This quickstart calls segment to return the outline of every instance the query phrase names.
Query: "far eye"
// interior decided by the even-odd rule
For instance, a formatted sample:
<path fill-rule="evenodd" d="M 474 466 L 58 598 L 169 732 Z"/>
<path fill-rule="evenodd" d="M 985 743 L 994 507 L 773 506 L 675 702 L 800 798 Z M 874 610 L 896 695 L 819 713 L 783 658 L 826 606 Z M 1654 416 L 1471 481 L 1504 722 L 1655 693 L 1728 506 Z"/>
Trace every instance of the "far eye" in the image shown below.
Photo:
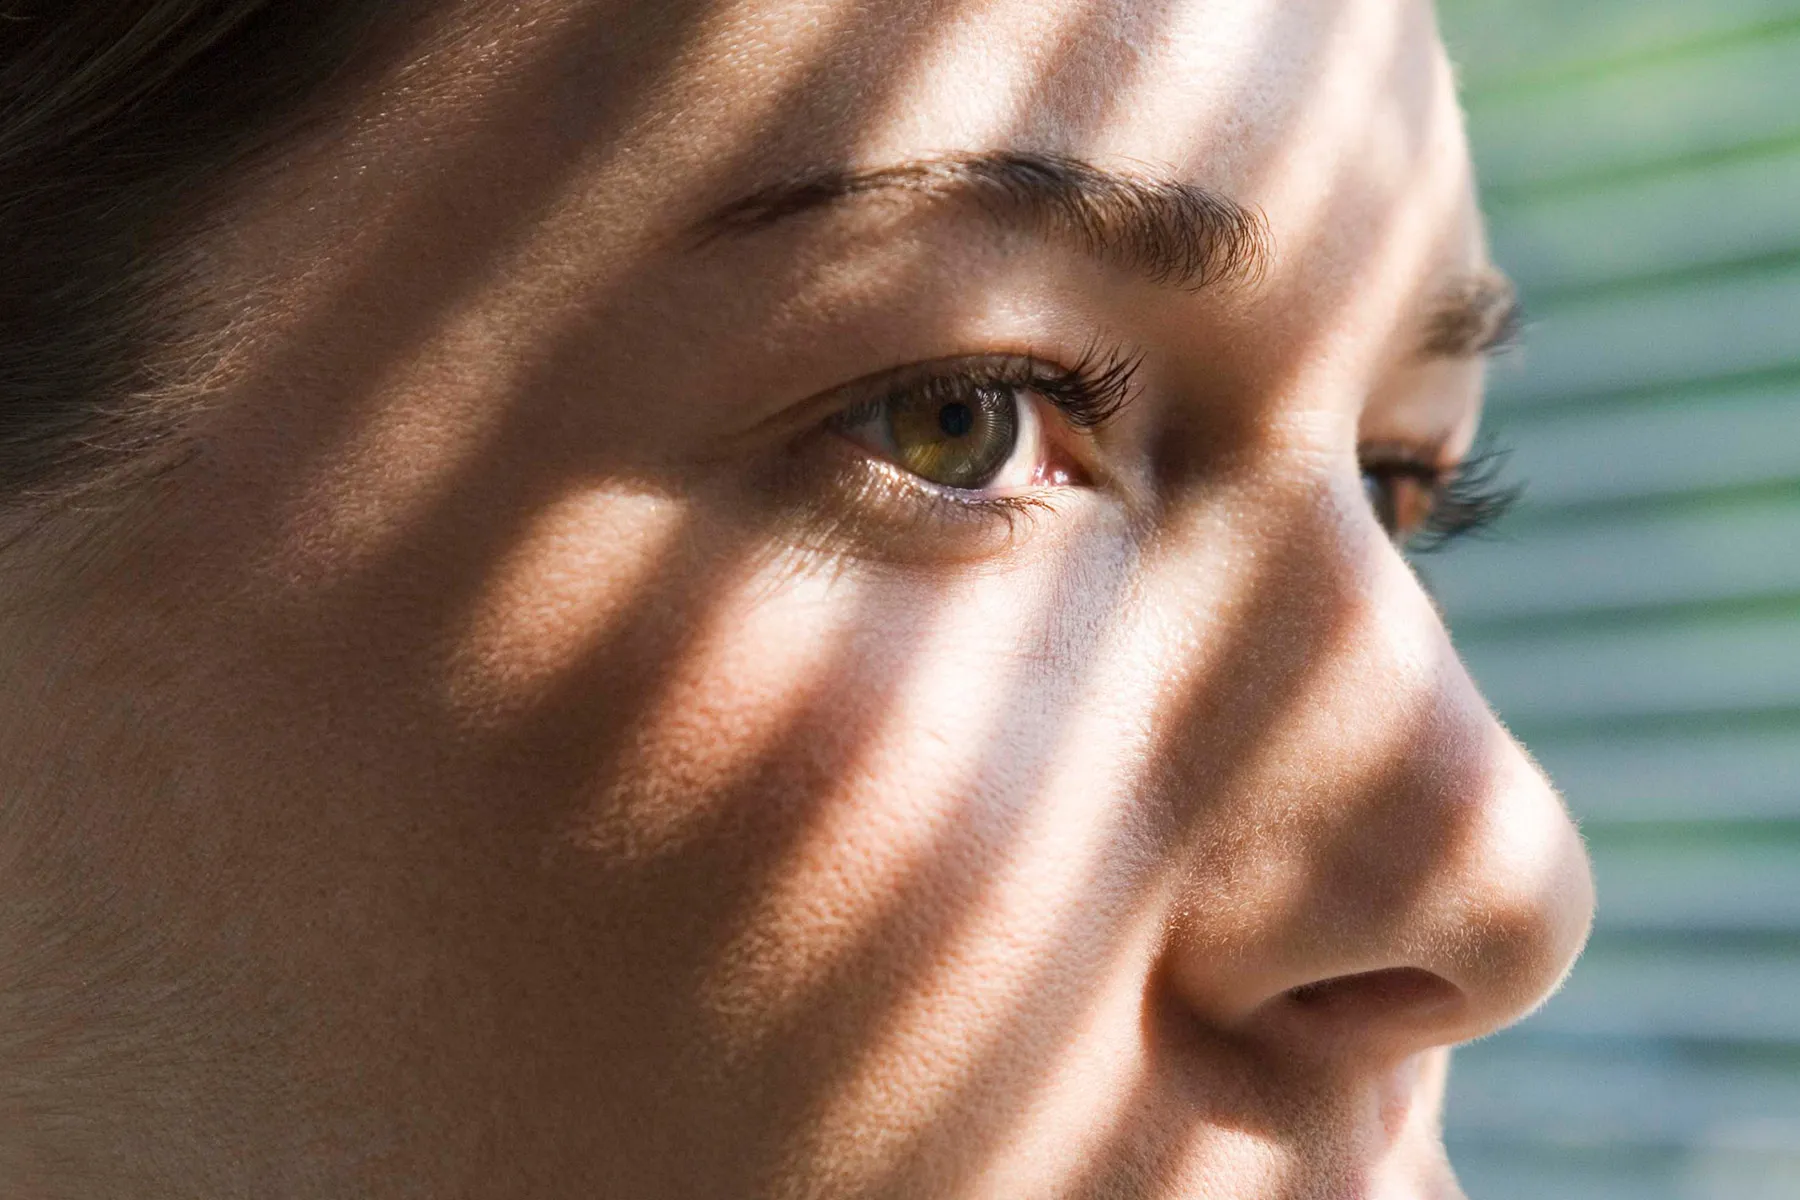
<path fill-rule="evenodd" d="M 992 487 L 1025 487 L 1064 480 L 1044 476 L 1041 421 L 1034 401 L 1018 386 L 944 377 L 864 403 L 837 416 L 832 423 L 841 433 L 926 481 L 943 487 L 972 491 Z"/>
<path fill-rule="evenodd" d="M 1362 476 L 1365 493 L 1382 526 L 1392 540 L 1403 545 L 1429 528 L 1444 483 L 1440 473 L 1419 463 L 1399 462 L 1364 462 Z"/>
<path fill-rule="evenodd" d="M 1391 539 L 1412 554 L 1439 550 L 1464 537 L 1480 534 L 1495 526 L 1522 494 L 1522 486 L 1505 481 L 1506 452 L 1485 439 L 1479 448 L 1454 465 L 1445 466 L 1432 459 L 1404 457 L 1404 452 L 1365 447 L 1360 453 L 1363 484 L 1367 500 Z"/>

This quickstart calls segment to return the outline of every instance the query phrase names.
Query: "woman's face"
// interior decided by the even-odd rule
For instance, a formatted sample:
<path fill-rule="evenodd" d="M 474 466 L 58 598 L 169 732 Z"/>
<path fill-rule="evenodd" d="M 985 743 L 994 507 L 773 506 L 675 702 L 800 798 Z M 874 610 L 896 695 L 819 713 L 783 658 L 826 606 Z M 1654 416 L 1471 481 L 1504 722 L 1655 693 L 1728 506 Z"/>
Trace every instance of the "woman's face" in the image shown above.
<path fill-rule="evenodd" d="M 195 254 L 196 294 L 232 319 L 193 453 L 106 537 L 37 568 L 0 647 L 23 686 L 0 700 L 0 757 L 30 913 L 6 936 L 59 948 L 28 980 L 101 980 L 55 994 L 60 1035 L 19 1023 L 29 1061 L 107 1131 L 80 1143 L 99 1178 L 218 1180 L 221 1194 L 1315 1198 L 1456 1196 L 1435 1132 L 1446 1046 L 1527 1013 L 1560 979 L 1585 936 L 1592 896 L 1582 848 L 1555 792 L 1483 705 L 1424 587 L 1395 547 L 1470 444 L 1505 291 L 1488 269 L 1451 76 L 1424 0 L 737 0 L 658 2 L 448 6 L 330 122 L 246 184 Z"/>

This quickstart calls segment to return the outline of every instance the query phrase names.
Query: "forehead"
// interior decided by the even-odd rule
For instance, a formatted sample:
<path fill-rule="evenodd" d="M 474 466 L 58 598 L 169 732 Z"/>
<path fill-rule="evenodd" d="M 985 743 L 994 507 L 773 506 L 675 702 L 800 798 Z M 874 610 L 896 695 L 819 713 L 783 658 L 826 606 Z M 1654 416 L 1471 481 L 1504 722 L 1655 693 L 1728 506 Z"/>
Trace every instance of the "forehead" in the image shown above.
<path fill-rule="evenodd" d="M 480 362 L 495 362 L 494 345 L 521 359 L 562 318 L 589 323 L 628 296 L 638 317 L 657 305 L 723 326 L 760 315 L 750 297 L 675 295 L 688 261 L 674 249 L 704 216 L 772 182 L 817 169 L 862 168 L 970 151 L 1042 151 L 1199 185 L 1264 215 L 1275 254 L 1250 310 L 1212 328 L 1212 346 L 1231 344 L 1233 363 L 1270 363 L 1258 385 L 1265 394 L 1363 396 L 1378 392 L 1411 362 L 1433 306 L 1485 259 L 1453 80 L 1425 0 L 562 0 L 427 4 L 436 26 L 410 43 L 421 51 L 352 100 L 351 130 L 291 159 L 279 194 L 263 197 L 282 236 L 258 237 L 254 220 L 221 259 L 259 277 L 287 276 L 286 311 L 336 310 L 343 285 L 371 287 L 385 308 L 434 313 L 478 295 Z M 1157 302 L 1158 329 L 1193 329 L 1213 317 L 1187 305 Z M 767 255 L 742 269 L 762 279 L 780 266 Z"/>
<path fill-rule="evenodd" d="M 408 90 L 465 109 L 487 90 L 535 91 L 565 130 L 607 115 L 608 132 L 632 140 L 655 133 L 682 135 L 665 143 L 696 162 L 743 159 L 747 145 L 760 165 L 878 160 L 921 152 L 1017 145 L 1175 165 L 1199 181 L 1284 213 L 1361 183 L 1427 184 L 1451 194 L 1468 185 L 1459 116 L 1429 0 L 882 0 L 531 0 L 519 5 L 466 4 L 445 22 L 467 28 L 427 69 L 438 86 Z"/>
<path fill-rule="evenodd" d="M 1266 214 L 1280 255 L 1273 289 L 1291 301 L 1409 310 L 1428 302 L 1435 281 L 1461 277 L 1484 259 L 1459 111 L 1429 0 L 883 0 L 670 0 L 666 3 L 538 0 L 523 5 L 479 6 L 451 50 L 426 63 L 422 119 L 431 125 L 431 108 L 483 117 L 502 156 L 579 159 L 581 179 L 566 182 L 610 231 L 705 209 L 795 170 L 892 162 L 934 153 L 1003 148 L 1050 150 L 1104 162 L 1135 162 L 1221 192 Z M 466 186 L 505 191 L 540 168 L 489 161 Z"/>

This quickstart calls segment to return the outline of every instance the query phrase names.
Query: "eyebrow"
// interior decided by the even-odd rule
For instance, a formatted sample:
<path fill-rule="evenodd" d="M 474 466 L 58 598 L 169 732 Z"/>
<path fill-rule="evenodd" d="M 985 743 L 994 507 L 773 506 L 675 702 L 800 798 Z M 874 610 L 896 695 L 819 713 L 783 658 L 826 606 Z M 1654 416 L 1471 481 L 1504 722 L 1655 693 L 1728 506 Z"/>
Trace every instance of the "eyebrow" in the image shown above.
<path fill-rule="evenodd" d="M 1523 330 L 1524 314 L 1515 285 L 1500 271 L 1488 268 L 1464 277 L 1443 290 L 1427 320 L 1419 352 L 1423 358 L 1473 358 L 1497 353 L 1518 344 Z"/>
<path fill-rule="evenodd" d="M 711 213 L 694 229 L 701 243 L 763 229 L 794 217 L 867 195 L 897 195 L 927 203 L 958 200 L 972 203 L 997 224 L 1070 240 L 1094 256 L 1125 265 L 1155 283 L 1194 291 L 1214 284 L 1255 282 L 1267 271 L 1274 250 L 1264 215 L 1203 186 L 1166 178 L 1113 171 L 1076 158 L 1049 153 L 985 152 L 936 157 L 859 170 L 825 169 L 806 172 L 762 188 Z"/>

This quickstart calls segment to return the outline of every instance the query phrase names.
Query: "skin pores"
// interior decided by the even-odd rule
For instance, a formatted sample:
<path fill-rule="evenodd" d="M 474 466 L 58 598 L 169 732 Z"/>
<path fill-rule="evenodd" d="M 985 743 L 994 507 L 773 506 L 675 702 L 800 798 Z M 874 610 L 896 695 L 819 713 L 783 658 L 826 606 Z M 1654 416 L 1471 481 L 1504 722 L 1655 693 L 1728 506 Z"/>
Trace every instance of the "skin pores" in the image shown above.
<path fill-rule="evenodd" d="M 1584 854 L 1556 794 L 1477 696 L 1431 604 L 1367 501 L 1358 450 L 1379 445 L 1450 465 L 1473 440 L 1482 370 L 1478 355 L 1430 351 L 1433 314 L 1486 266 L 1454 92 L 1428 7 L 1408 0 L 616 4 L 445 5 L 404 67 L 358 83 L 345 114 L 245 186 L 197 243 L 197 302 L 241 329 L 190 432 L 192 454 L 90 531 L 74 513 L 12 556 L 1 645 L 0 784 L 7 824 L 0 990 L 0 1172 L 51 1195 L 342 1195 L 1455 1197 L 1436 1137 L 1446 1047 L 1521 1017 L 1558 983 L 1584 938 L 1592 902 Z M 924 363 L 1073 363 L 1115 350 L 1138 363 L 1130 402 L 1092 431 L 1034 408 L 1078 472 L 1013 508 L 948 500 L 833 425 L 861 380 Z M 787 181 L 1000 152 L 1036 155 L 1225 198 L 1261 223 L 1255 262 L 1212 282 L 1163 278 L 1050 220 L 1019 221 L 953 189 L 877 188 L 719 235 L 707 219 L 745 195 Z"/>

